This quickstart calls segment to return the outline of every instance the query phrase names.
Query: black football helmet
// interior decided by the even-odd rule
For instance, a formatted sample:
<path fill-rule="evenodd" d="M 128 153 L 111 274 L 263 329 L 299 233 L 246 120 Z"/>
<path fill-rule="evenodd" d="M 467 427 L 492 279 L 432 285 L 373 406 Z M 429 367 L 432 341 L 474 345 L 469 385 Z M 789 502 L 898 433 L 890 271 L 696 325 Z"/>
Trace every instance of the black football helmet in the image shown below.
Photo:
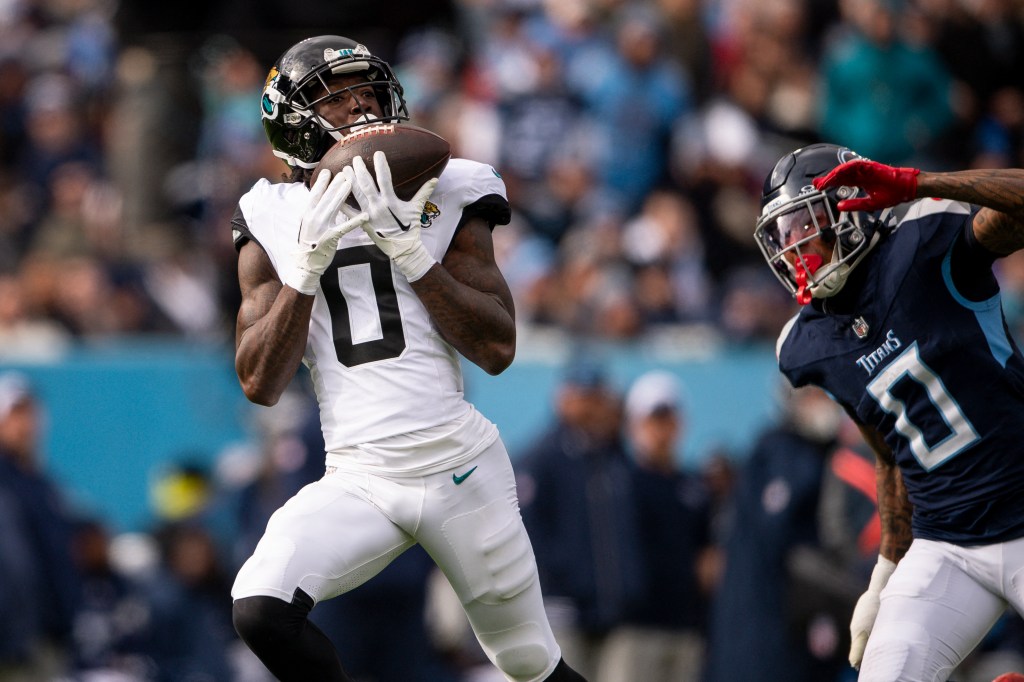
<path fill-rule="evenodd" d="M 328 84 L 330 76 L 340 74 L 365 73 L 369 84 L 373 87 L 384 116 L 374 120 L 395 122 L 409 119 L 402 87 L 387 62 L 371 54 L 367 47 L 348 38 L 328 35 L 308 38 L 291 47 L 279 58 L 268 74 L 261 98 L 261 112 L 262 122 L 275 154 L 290 166 L 312 169 L 334 142 L 342 136 L 344 130 L 363 123 L 335 126 L 314 112 L 314 105 L 350 88 L 337 88 L 332 91 Z"/>
<path fill-rule="evenodd" d="M 844 162 L 864 158 L 846 147 L 822 143 L 801 148 L 782 157 L 765 180 L 761 201 L 761 213 L 756 225 L 754 236 L 772 271 L 801 304 L 808 304 L 812 298 L 826 298 L 839 292 L 852 270 L 877 243 L 884 231 L 878 214 L 859 212 L 840 212 L 837 207 L 838 201 L 864 195 L 855 187 L 837 187 L 821 191 L 814 188 L 812 180 L 827 173 Z M 830 263 L 822 263 L 818 256 L 804 253 L 801 248 L 819 236 L 834 248 Z M 799 268 L 784 257 L 790 253 L 795 253 Z"/>

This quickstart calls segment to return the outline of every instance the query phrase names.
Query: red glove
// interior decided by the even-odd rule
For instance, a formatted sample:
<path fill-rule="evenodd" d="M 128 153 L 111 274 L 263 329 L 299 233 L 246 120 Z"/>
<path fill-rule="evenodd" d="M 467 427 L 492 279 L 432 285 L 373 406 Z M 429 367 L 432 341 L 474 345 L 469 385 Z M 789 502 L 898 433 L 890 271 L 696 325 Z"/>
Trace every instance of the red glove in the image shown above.
<path fill-rule="evenodd" d="M 819 190 L 841 186 L 857 187 L 866 192 L 869 196 L 843 200 L 838 203 L 838 210 L 843 211 L 874 211 L 916 199 L 918 168 L 898 168 L 867 160 L 853 160 L 845 163 L 835 168 L 826 175 L 813 180 L 814 187 Z"/>

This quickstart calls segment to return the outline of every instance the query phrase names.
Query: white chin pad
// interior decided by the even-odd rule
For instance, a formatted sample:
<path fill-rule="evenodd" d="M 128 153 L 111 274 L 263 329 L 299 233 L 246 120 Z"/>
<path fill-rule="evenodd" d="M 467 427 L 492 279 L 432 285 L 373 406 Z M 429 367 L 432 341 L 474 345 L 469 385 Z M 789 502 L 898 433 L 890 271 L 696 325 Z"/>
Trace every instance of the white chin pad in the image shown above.
<path fill-rule="evenodd" d="M 850 272 L 850 266 L 843 264 L 837 267 L 833 266 L 827 266 L 830 270 L 821 280 L 816 282 L 810 289 L 811 293 L 814 298 L 826 298 L 834 295 L 840 291 L 844 285 Z"/>

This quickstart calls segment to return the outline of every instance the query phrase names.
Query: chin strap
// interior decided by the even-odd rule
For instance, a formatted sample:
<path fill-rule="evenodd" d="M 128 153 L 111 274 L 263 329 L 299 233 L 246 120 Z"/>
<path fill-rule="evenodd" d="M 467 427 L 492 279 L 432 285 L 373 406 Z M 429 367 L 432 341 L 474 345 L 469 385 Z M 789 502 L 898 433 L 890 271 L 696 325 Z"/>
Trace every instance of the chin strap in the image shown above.
<path fill-rule="evenodd" d="M 819 256 L 815 254 L 807 254 L 797 259 L 794 265 L 794 277 L 797 287 L 796 296 L 796 300 L 801 306 L 810 304 L 813 297 L 808 285 L 807 287 L 808 274 L 813 275 L 821 266 L 823 259 Z"/>

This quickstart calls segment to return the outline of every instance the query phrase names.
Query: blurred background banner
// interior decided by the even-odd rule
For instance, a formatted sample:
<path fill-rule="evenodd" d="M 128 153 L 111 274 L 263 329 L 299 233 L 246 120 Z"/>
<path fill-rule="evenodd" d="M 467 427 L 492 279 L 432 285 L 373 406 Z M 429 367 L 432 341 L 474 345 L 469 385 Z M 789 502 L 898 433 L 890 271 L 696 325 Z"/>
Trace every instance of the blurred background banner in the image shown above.
<path fill-rule="evenodd" d="M 137 530 L 152 521 L 147 497 L 151 481 L 163 463 L 188 460 L 209 465 L 226 446 L 245 439 L 247 404 L 234 374 L 230 356 L 222 346 L 124 341 L 73 349 L 61 360 L 40 364 L 0 364 L 1 370 L 17 370 L 31 381 L 44 408 L 44 455 L 46 466 L 69 491 L 74 504 L 113 522 L 120 530 Z"/>

